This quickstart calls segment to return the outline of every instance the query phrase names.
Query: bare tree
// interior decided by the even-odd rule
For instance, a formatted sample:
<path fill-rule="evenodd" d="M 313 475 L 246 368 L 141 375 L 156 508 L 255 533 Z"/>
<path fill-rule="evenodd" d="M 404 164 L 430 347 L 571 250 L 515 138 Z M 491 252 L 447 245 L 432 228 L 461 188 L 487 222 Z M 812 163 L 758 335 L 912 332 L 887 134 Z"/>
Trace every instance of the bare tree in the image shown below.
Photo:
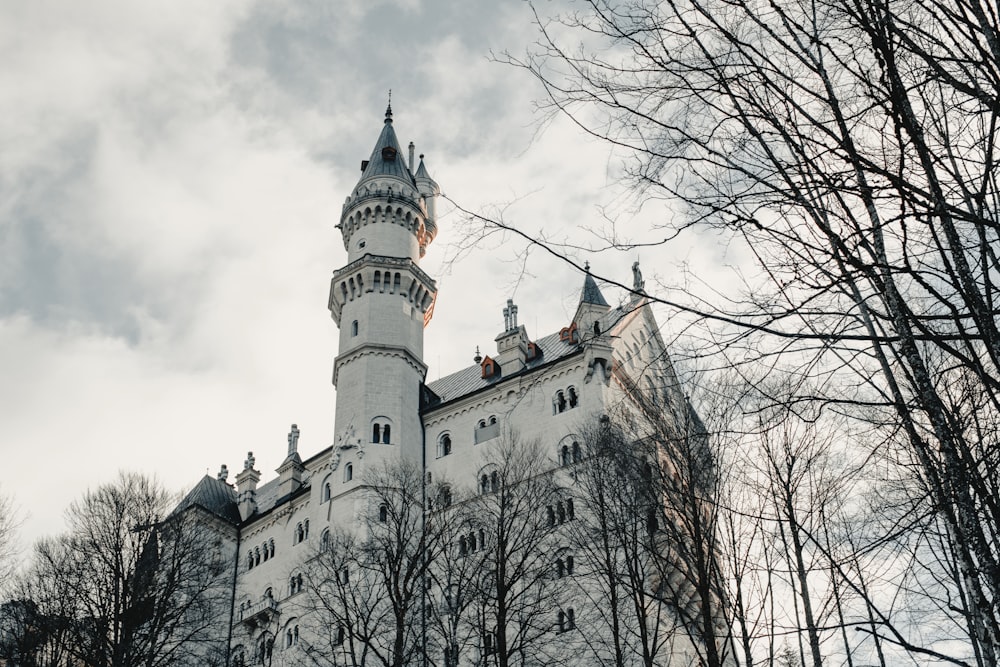
<path fill-rule="evenodd" d="M 556 656 L 543 654 L 546 647 L 559 649 L 565 646 L 552 646 L 547 637 L 553 632 L 569 632 L 575 628 L 575 609 L 562 608 L 553 572 L 557 554 L 563 539 L 563 526 L 576 518 L 572 495 L 558 487 L 552 472 L 553 462 L 536 442 L 522 441 L 515 433 L 505 432 L 491 445 L 480 474 L 477 496 L 469 501 L 470 510 L 483 530 L 479 548 L 484 551 L 479 560 L 482 567 L 475 580 L 478 587 L 477 606 L 481 662 L 502 667 L 555 660 Z"/>
<path fill-rule="evenodd" d="M 88 492 L 67 511 L 69 533 L 36 544 L 32 565 L 21 588 L 23 596 L 18 603 L 33 610 L 36 629 L 42 628 L 44 637 L 34 658 L 44 664 L 57 664 L 68 655 L 72 663 L 95 667 L 153 667 L 176 664 L 225 664 L 225 630 L 217 621 L 229 604 L 226 584 L 227 554 L 217 533 L 182 514 L 169 515 L 174 500 L 153 480 L 136 474 L 121 473 L 116 481 Z"/>
<path fill-rule="evenodd" d="M 919 484 L 911 485 L 912 499 L 932 511 L 943 535 L 932 554 L 948 554 L 949 565 L 921 562 L 942 576 L 925 593 L 946 604 L 965 627 L 964 647 L 914 632 L 883 636 L 915 655 L 995 666 L 1000 658 L 1000 500 L 996 480 L 997 446 L 991 431 L 1000 413 L 1000 320 L 998 306 L 1000 83 L 1000 18 L 993 3 L 976 0 L 858 0 L 731 2 L 724 0 L 589 0 L 578 13 L 540 18 L 541 48 L 523 58 L 507 58 L 533 74 L 544 86 L 551 110 L 568 113 L 583 129 L 608 141 L 629 160 L 626 175 L 641 196 L 671 200 L 684 212 L 669 229 L 616 231 L 611 245 L 627 248 L 680 234 L 691 225 L 705 225 L 743 243 L 760 268 L 741 293 L 661 301 L 710 325 L 713 350 L 735 366 L 761 361 L 782 372 L 815 378 L 808 394 L 793 398 L 868 412 L 886 447 L 905 446 L 905 456 L 879 451 L 878 464 L 908 467 Z"/>
<path fill-rule="evenodd" d="M 653 525 L 660 518 L 659 499 L 653 483 L 652 468 L 656 460 L 647 458 L 650 452 L 618 425 L 607 420 L 581 428 L 584 457 L 572 467 L 583 506 L 579 519 L 570 528 L 576 553 L 573 563 L 579 577 L 575 578 L 598 618 L 584 629 L 587 645 L 599 663 L 622 667 L 635 664 L 649 667 L 667 662 L 678 636 L 684 639 L 678 644 L 687 645 L 687 633 L 672 600 L 668 599 L 661 584 L 661 545 Z"/>
<path fill-rule="evenodd" d="M 18 545 L 17 534 L 20 523 L 19 513 L 15 506 L 13 497 L 0 493 L 0 595 L 6 590 L 10 584 L 17 569 L 18 561 Z"/>
<path fill-rule="evenodd" d="M 354 530 L 344 526 L 336 526 L 322 537 L 319 550 L 304 565 L 308 582 L 310 610 L 319 610 L 312 617 L 317 644 L 305 650 L 314 660 L 324 665 L 331 655 L 348 665 L 372 664 L 399 667 L 416 663 L 424 651 L 425 621 L 425 590 L 428 568 L 441 548 L 446 516 L 436 516 L 428 520 L 425 515 L 424 482 L 420 469 L 407 461 L 390 463 L 370 472 L 365 479 L 364 498 L 366 509 L 360 528 Z M 438 487 L 439 504 L 449 504 L 447 487 Z"/>

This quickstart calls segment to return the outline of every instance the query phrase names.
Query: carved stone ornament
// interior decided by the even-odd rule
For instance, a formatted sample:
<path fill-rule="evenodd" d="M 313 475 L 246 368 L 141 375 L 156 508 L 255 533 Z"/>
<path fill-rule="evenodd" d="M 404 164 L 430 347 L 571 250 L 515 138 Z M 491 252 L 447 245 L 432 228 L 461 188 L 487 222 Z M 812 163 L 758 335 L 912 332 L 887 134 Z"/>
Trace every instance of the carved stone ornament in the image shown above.
<path fill-rule="evenodd" d="M 356 447 L 359 451 L 359 457 L 363 457 L 363 451 L 361 439 L 357 434 L 356 429 L 352 421 L 336 438 L 331 455 L 331 470 L 337 470 L 340 464 L 343 453 Z"/>

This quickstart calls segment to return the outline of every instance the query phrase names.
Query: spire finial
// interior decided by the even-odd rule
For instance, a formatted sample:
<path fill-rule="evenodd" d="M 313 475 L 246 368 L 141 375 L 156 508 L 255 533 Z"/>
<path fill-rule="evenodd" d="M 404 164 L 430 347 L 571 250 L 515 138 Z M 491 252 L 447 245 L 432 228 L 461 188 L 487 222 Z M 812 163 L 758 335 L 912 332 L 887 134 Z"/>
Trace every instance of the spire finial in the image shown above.
<path fill-rule="evenodd" d="M 483 358 L 480 352 L 479 347 L 477 344 L 474 358 L 474 362 L 478 364 L 481 363 Z"/>
<path fill-rule="evenodd" d="M 297 452 L 297 444 L 299 439 L 300 431 L 296 424 L 292 424 L 287 437 L 288 443 L 288 455 L 289 457 Z"/>
<path fill-rule="evenodd" d="M 584 264 L 585 272 L 589 273 L 590 271 L 590 266 L 589 261 L 585 261 L 585 266 Z"/>
<path fill-rule="evenodd" d="M 385 114 L 385 123 L 391 123 L 393 116 L 391 106 L 391 89 L 389 89 L 388 96 L 388 101 L 387 108 Z"/>

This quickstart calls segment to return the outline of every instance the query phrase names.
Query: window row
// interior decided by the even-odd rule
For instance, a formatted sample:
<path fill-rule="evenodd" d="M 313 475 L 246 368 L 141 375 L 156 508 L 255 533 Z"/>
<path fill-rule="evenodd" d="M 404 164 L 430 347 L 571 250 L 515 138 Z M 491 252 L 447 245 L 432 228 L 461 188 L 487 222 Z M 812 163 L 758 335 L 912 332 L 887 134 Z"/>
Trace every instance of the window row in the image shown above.
<path fill-rule="evenodd" d="M 547 505 L 546 512 L 547 523 L 549 527 L 553 527 L 575 519 L 573 499 L 559 500 L 555 505 Z"/>
<path fill-rule="evenodd" d="M 583 459 L 581 446 L 578 441 L 574 441 L 570 444 L 563 444 L 560 448 L 558 455 L 559 455 L 559 466 L 567 466 L 573 463 L 579 463 Z"/>
<path fill-rule="evenodd" d="M 297 624 L 286 629 L 285 638 L 285 647 L 288 648 L 298 644 L 299 638 L 299 627 Z"/>
<path fill-rule="evenodd" d="M 561 578 L 572 575 L 574 571 L 574 557 L 569 554 L 565 554 L 558 557 L 555 562 L 555 574 L 556 578 Z"/>
<path fill-rule="evenodd" d="M 309 520 L 305 518 L 305 520 L 297 524 L 293 540 L 293 544 L 298 544 L 308 539 L 309 535 Z"/>
<path fill-rule="evenodd" d="M 466 536 L 461 536 L 459 540 L 459 554 L 463 556 L 486 548 L 484 531 L 480 529 L 477 531 L 472 531 Z"/>
<path fill-rule="evenodd" d="M 577 407 L 579 403 L 579 397 L 575 386 L 570 386 L 564 390 L 562 388 L 556 392 L 553 398 L 553 414 L 559 414 Z"/>
<path fill-rule="evenodd" d="M 386 422 L 375 422 L 372 426 L 372 434 L 371 443 L 391 444 L 391 425 Z"/>
<path fill-rule="evenodd" d="M 293 595 L 302 592 L 304 589 L 304 580 L 302 574 L 298 573 L 291 576 L 289 580 L 289 595 Z"/>
<path fill-rule="evenodd" d="M 573 608 L 568 608 L 565 610 L 560 610 L 557 615 L 557 632 L 562 633 L 575 629 L 575 613 Z"/>
<path fill-rule="evenodd" d="M 274 557 L 275 553 L 275 544 L 273 538 L 260 545 L 247 553 L 247 569 L 249 570 Z"/>
<path fill-rule="evenodd" d="M 479 490 L 481 494 L 484 494 L 498 491 L 500 488 L 500 479 L 497 471 L 494 470 L 488 473 L 484 472 L 480 475 L 479 486 Z"/>

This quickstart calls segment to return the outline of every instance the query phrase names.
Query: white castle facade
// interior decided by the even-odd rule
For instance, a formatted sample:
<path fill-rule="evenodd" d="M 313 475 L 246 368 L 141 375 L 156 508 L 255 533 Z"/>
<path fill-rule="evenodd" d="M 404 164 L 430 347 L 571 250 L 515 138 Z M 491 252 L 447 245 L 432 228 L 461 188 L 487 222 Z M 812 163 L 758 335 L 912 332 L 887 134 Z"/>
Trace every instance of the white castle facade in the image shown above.
<path fill-rule="evenodd" d="M 340 546 L 346 534 L 362 541 L 373 522 L 386 521 L 386 506 L 372 497 L 371 475 L 405 463 L 440 501 L 436 508 L 425 491 L 416 525 L 440 524 L 450 502 L 495 490 L 497 457 L 509 455 L 511 439 L 535 443 L 537 475 L 555 479 L 561 497 L 535 509 L 553 532 L 541 542 L 550 552 L 539 556 L 534 567 L 552 567 L 551 582 L 534 597 L 530 622 L 523 604 L 516 618 L 508 618 L 504 637 L 499 638 L 491 612 L 469 607 L 465 629 L 453 626 L 454 638 L 440 637 L 428 611 L 450 594 L 440 580 L 419 582 L 420 613 L 407 615 L 405 640 L 419 648 L 402 659 L 404 664 L 463 665 L 498 664 L 498 644 L 522 646 L 510 664 L 597 664 L 599 651 L 588 648 L 597 634 L 586 625 L 601 603 L 585 593 L 574 598 L 564 576 L 587 577 L 585 557 L 560 541 L 558 526 L 587 511 L 585 500 L 575 493 L 572 466 L 584 457 L 580 431 L 625 404 L 636 387 L 674 387 L 662 393 L 666 400 L 683 401 L 650 308 L 644 300 L 638 266 L 633 266 L 635 290 L 620 307 L 611 307 L 589 273 L 585 276 L 576 315 L 559 331 L 534 339 L 518 321 L 516 306 L 508 300 L 496 349 L 469 367 L 427 384 L 422 339 L 432 313 L 438 288 L 418 264 L 436 235 L 435 201 L 440 191 L 422 161 L 415 168 L 412 144 L 406 160 L 395 134 L 390 110 L 370 159 L 362 162 L 362 176 L 345 202 L 339 226 L 348 254 L 346 265 L 334 272 L 328 306 L 340 333 L 332 380 L 337 389 L 333 445 L 303 459 L 298 450 L 298 430 L 294 425 L 288 437 L 288 453 L 273 479 L 262 484 L 252 453 L 231 485 L 224 468 L 216 478 L 206 477 L 188 494 L 181 507 L 195 507 L 224 538 L 233 555 L 231 607 L 218 620 L 229 625 L 229 665 L 390 664 L 399 658 L 371 643 L 369 619 L 351 619 L 349 612 L 322 607 L 309 592 L 322 585 L 309 562 Z M 474 527 L 450 538 L 436 536 L 439 561 L 487 548 L 488 537 Z M 655 664 L 698 664 L 691 639 L 677 632 Z M 331 575 L 342 594 L 353 572 L 345 566 Z M 449 485 L 442 500 L 441 483 Z"/>

